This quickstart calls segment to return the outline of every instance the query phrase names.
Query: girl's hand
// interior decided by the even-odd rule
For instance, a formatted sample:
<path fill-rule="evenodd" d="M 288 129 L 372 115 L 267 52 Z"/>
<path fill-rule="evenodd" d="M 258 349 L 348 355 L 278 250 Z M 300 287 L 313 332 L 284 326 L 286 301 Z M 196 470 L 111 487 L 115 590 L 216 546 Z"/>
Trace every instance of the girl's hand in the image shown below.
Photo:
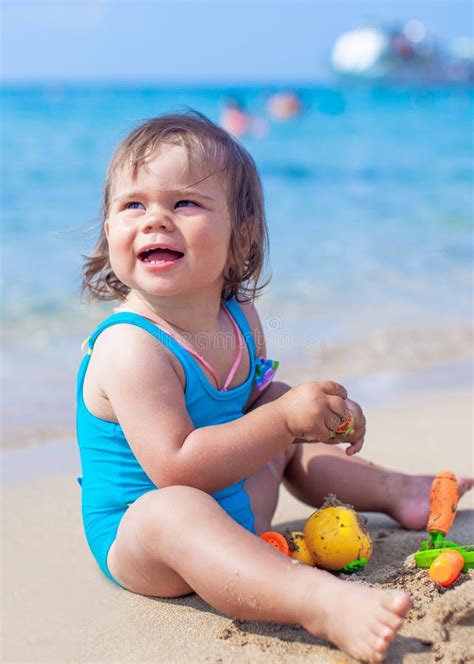
<path fill-rule="evenodd" d="M 350 443 L 350 446 L 345 450 L 346 454 L 351 455 L 356 454 L 362 448 L 366 431 L 366 419 L 360 406 L 355 402 L 347 398 L 346 403 L 350 410 L 354 421 L 353 429 L 349 434 L 343 437 L 337 435 L 333 442 L 340 443 L 338 442 Z"/>
<path fill-rule="evenodd" d="M 347 393 L 344 387 L 332 381 L 315 382 L 311 381 L 292 388 L 275 402 L 282 413 L 288 429 L 293 437 L 311 441 L 315 441 L 333 444 L 340 441 L 334 438 L 333 433 L 340 425 L 342 421 L 348 420 L 351 414 L 347 402 Z"/>

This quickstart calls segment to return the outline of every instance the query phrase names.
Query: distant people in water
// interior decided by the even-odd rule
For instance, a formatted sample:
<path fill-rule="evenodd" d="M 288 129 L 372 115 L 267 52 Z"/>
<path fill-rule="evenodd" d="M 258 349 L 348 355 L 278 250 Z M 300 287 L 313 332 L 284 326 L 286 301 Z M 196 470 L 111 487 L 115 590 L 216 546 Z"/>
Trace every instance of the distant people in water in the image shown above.
<path fill-rule="evenodd" d="M 267 108 L 271 116 L 279 121 L 291 119 L 299 115 L 302 109 L 302 104 L 300 99 L 296 93 L 292 92 L 279 92 L 281 93 L 276 93 L 271 96 L 268 102 Z"/>
<path fill-rule="evenodd" d="M 268 120 L 260 116 L 255 116 L 248 112 L 242 103 L 237 98 L 230 98 L 225 101 L 221 114 L 220 121 L 220 125 L 229 133 L 236 138 L 241 138 L 245 136 L 250 135 L 256 138 L 263 138 L 268 134 L 269 126 Z M 267 111 L 271 118 L 280 121 L 287 121 L 299 116 L 303 108 L 302 102 L 297 93 L 289 91 L 283 91 L 271 95 L 267 103 Z"/>
<path fill-rule="evenodd" d="M 267 123 L 265 119 L 260 117 L 254 117 L 246 111 L 243 105 L 237 99 L 228 99 L 225 103 L 221 116 L 220 121 L 221 126 L 229 133 L 236 138 L 240 138 L 247 134 L 251 133 L 255 138 L 263 138 L 267 133 Z"/>
<path fill-rule="evenodd" d="M 226 100 L 226 102 L 221 115 L 220 125 L 230 134 L 237 138 L 241 137 L 249 131 L 251 124 L 251 119 L 240 102 L 235 99 Z"/>

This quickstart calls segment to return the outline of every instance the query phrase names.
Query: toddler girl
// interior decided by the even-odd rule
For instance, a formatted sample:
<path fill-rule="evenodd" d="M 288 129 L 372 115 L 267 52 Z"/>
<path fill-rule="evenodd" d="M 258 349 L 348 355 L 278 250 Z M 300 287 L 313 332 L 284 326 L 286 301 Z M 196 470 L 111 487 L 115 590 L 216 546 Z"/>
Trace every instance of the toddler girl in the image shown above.
<path fill-rule="evenodd" d="M 270 527 L 281 482 L 304 503 L 317 507 L 329 491 L 361 510 L 385 511 L 407 527 L 423 528 L 427 517 L 427 492 L 432 478 L 410 478 L 379 468 L 351 456 L 362 447 L 366 422 L 359 406 L 348 399 L 345 388 L 333 382 L 309 382 L 293 387 L 272 380 L 277 363 L 267 359 L 261 324 L 253 304 L 268 244 L 259 176 L 251 157 L 228 134 L 198 113 L 161 116 L 143 123 L 126 138 L 114 153 L 106 177 L 101 234 L 93 255 L 85 261 L 83 288 L 99 300 L 119 300 L 118 308 L 92 334 L 79 372 L 77 424 L 82 466 L 82 497 L 84 525 L 89 547 L 106 577 L 134 593 L 170 598 L 195 592 L 215 608 L 239 619 L 298 623 L 315 635 L 326 638 L 356 658 L 379 662 L 401 625 L 410 602 L 406 593 L 388 593 L 340 580 L 327 572 L 296 564 L 256 536 Z M 334 446 L 334 432 L 352 413 L 355 429 L 341 441 L 350 444 L 345 454 Z"/>

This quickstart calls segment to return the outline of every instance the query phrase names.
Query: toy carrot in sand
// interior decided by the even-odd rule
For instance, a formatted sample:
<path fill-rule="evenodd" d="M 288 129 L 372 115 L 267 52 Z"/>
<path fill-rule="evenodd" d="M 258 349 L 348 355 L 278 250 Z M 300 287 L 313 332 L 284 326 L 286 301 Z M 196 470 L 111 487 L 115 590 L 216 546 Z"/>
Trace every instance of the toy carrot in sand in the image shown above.
<path fill-rule="evenodd" d="M 444 471 L 437 474 L 431 486 L 430 499 L 430 510 L 427 528 L 435 545 L 437 541 L 441 541 L 451 528 L 453 524 L 456 514 L 458 502 L 458 490 L 456 476 L 452 473 L 448 471 Z"/>
<path fill-rule="evenodd" d="M 444 539 L 452 526 L 456 515 L 458 500 L 458 490 L 456 477 L 452 472 L 444 471 L 437 474 L 432 484 L 430 495 L 430 509 L 427 527 L 430 538 L 421 543 L 420 550 L 414 555 L 417 567 L 430 568 L 430 577 L 440 585 L 449 586 L 456 580 L 460 573 L 474 567 L 474 545 L 458 546 L 456 542 L 450 541 Z M 463 560 L 460 566 L 460 556 Z"/>

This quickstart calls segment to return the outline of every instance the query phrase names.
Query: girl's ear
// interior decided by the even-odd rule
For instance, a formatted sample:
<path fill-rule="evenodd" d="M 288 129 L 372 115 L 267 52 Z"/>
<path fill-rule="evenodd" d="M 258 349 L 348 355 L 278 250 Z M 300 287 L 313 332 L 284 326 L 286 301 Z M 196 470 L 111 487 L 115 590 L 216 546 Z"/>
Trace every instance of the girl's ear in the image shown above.
<path fill-rule="evenodd" d="M 104 230 L 105 236 L 107 239 L 108 241 L 109 237 L 109 225 L 108 221 L 105 221 L 104 226 Z"/>

